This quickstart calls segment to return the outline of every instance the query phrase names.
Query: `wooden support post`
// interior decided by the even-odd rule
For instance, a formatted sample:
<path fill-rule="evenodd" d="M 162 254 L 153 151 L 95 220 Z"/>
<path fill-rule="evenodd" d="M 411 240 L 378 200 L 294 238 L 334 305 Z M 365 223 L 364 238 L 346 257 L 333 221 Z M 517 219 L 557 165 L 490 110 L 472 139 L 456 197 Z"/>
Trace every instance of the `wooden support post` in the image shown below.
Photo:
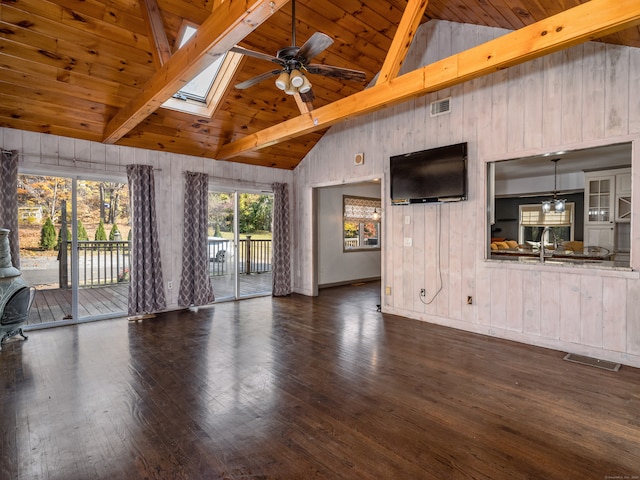
<path fill-rule="evenodd" d="M 67 247 L 68 243 L 67 232 L 67 217 L 66 202 L 64 199 L 61 203 L 61 226 L 60 237 L 61 241 L 59 247 L 59 285 L 61 289 L 68 289 L 68 262 Z"/>
<path fill-rule="evenodd" d="M 246 244 L 246 267 L 245 272 L 247 275 L 251 274 L 251 236 L 247 234 L 246 239 L 247 243 Z"/>

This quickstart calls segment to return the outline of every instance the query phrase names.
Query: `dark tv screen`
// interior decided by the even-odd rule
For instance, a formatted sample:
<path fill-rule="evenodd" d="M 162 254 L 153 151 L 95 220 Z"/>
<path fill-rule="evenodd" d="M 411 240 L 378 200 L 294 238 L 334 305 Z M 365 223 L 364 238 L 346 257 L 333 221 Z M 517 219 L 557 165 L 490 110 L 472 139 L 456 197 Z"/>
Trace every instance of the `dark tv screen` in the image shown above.
<path fill-rule="evenodd" d="M 391 200 L 394 204 L 441 202 L 467 200 L 467 142 L 458 144 L 390 157 Z"/>

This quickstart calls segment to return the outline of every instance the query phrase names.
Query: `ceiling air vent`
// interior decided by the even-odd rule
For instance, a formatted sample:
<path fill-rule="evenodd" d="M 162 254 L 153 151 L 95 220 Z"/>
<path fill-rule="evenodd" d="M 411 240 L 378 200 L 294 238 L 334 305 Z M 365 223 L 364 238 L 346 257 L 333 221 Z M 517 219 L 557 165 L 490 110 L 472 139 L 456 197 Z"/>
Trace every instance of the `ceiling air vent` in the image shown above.
<path fill-rule="evenodd" d="M 430 117 L 438 116 L 444 114 L 450 113 L 451 109 L 451 97 L 430 103 Z"/>

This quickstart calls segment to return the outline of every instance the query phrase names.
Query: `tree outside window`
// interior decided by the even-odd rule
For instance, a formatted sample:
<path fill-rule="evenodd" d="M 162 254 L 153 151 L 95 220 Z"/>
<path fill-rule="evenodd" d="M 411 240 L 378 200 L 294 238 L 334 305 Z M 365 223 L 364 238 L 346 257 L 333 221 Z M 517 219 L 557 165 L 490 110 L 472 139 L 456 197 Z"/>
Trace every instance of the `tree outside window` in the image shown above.
<path fill-rule="evenodd" d="M 343 251 L 380 250 L 380 222 L 381 202 L 380 198 L 358 197 L 345 195 L 343 198 Z"/>

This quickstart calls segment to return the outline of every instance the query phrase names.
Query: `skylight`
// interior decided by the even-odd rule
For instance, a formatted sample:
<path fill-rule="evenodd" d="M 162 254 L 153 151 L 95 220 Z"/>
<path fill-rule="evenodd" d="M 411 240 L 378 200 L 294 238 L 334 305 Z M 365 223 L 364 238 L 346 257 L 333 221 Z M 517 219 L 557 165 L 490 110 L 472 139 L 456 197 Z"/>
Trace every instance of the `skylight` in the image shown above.
<path fill-rule="evenodd" d="M 182 87 L 172 98 L 163 103 L 163 107 L 188 113 L 210 117 L 222 95 L 227 88 L 240 63 L 241 55 L 232 52 L 219 56 L 215 61 Z M 197 28 L 186 24 L 178 45 L 178 49 L 184 46 L 196 32 Z"/>
<path fill-rule="evenodd" d="M 206 98 L 209 91 L 224 59 L 224 54 L 198 75 L 189 82 L 173 96 L 181 100 L 189 99 L 201 102 L 206 104 Z M 182 48 L 192 37 L 198 29 L 190 25 L 186 25 L 181 39 L 178 45 L 178 49 Z"/>
<path fill-rule="evenodd" d="M 173 96 L 181 100 L 188 99 L 204 103 L 206 103 L 207 96 L 224 60 L 225 55 L 221 55 L 208 67 L 195 77 Z"/>

